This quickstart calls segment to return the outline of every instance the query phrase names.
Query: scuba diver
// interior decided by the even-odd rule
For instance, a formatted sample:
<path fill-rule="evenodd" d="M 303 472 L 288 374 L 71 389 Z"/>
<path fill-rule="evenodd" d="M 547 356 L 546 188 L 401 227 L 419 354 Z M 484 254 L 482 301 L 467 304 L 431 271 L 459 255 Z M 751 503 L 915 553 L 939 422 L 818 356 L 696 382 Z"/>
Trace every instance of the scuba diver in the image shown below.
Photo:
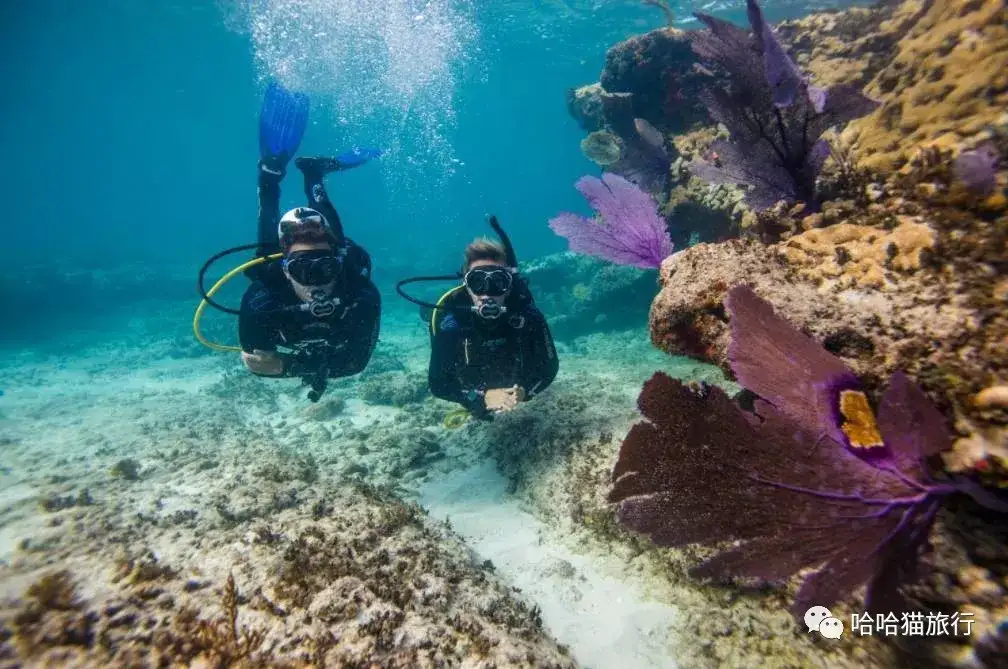
<path fill-rule="evenodd" d="M 476 239 L 465 248 L 462 271 L 455 275 L 404 279 L 397 284 L 397 292 L 407 300 L 433 310 L 430 318 L 431 354 L 428 373 L 429 388 L 435 397 L 460 404 L 477 420 L 492 420 L 495 414 L 512 410 L 521 402 L 528 401 L 550 385 L 558 372 L 559 364 L 552 336 L 543 314 L 535 305 L 527 283 L 518 273 L 517 261 L 512 245 L 495 217 L 490 216 L 490 224 L 501 240 Z M 461 284 L 446 292 L 435 305 L 425 303 L 406 294 L 401 287 L 407 283 L 449 279 L 462 280 Z"/>
<path fill-rule="evenodd" d="M 368 253 L 344 234 L 341 221 L 324 188 L 324 177 L 330 173 L 355 167 L 381 155 L 379 151 L 359 148 L 336 157 L 298 157 L 294 164 L 302 174 L 309 206 L 298 207 L 279 216 L 280 185 L 303 137 L 308 117 L 308 98 L 271 82 L 260 112 L 260 159 L 258 165 L 258 244 L 233 248 L 211 258 L 200 272 L 200 290 L 207 304 L 239 316 L 238 333 L 242 362 L 255 375 L 267 377 L 301 377 L 303 385 L 312 386 L 308 398 L 316 402 L 325 390 L 328 379 L 358 374 L 365 368 L 375 348 L 380 330 L 380 294 L 371 279 L 371 261 Z M 225 254 L 255 247 L 257 258 L 232 271 L 208 293 L 203 291 L 203 276 L 209 264 Z M 244 293 L 239 310 L 219 306 L 209 298 L 221 284 L 240 269 L 253 281 Z M 199 310 L 193 327 L 203 343 L 198 327 Z M 211 345 L 220 350 L 236 350 L 232 347 Z"/>

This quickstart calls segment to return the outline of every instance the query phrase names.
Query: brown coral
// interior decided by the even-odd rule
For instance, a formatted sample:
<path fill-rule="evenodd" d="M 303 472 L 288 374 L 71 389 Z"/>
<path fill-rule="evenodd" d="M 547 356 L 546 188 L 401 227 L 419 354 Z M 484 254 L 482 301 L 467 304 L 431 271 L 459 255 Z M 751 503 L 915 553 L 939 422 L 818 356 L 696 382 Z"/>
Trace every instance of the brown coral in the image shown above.
<path fill-rule="evenodd" d="M 25 593 L 25 598 L 30 601 L 32 605 L 43 610 L 69 611 L 78 609 L 81 605 L 76 592 L 76 588 L 71 574 L 65 570 L 59 570 L 45 575 L 28 587 Z"/>
<path fill-rule="evenodd" d="M 882 288 L 893 285 L 886 275 L 892 272 L 910 273 L 920 269 L 922 252 L 934 248 L 935 235 L 927 224 L 903 216 L 898 226 L 889 231 L 847 223 L 843 223 L 820 229 L 813 229 L 792 237 L 776 250 L 793 266 L 799 268 L 799 276 L 825 288 L 842 288 L 863 287 Z"/>
<path fill-rule="evenodd" d="M 902 167 L 917 149 L 927 146 L 954 147 L 996 122 L 1008 105 L 1008 10 L 1003 0 L 947 1 L 945 2 L 905 2 L 898 9 L 894 21 L 912 17 L 914 26 L 898 43 L 895 56 L 866 89 L 866 93 L 883 100 L 882 106 L 872 114 L 849 125 L 844 134 L 856 143 L 859 156 L 871 167 L 882 170 Z"/>
<path fill-rule="evenodd" d="M 196 638 L 199 645 L 209 657 L 215 660 L 222 666 L 229 666 L 233 663 L 245 660 L 254 661 L 255 655 L 262 645 L 265 634 L 260 630 L 251 630 L 246 626 L 238 626 L 239 597 L 233 576 L 229 574 L 222 597 L 223 617 L 209 621 L 198 621 Z"/>
<path fill-rule="evenodd" d="M 902 4 L 886 0 L 871 7 L 852 7 L 842 12 L 824 12 L 781 23 L 776 29 L 781 39 L 788 47 L 798 65 L 811 76 L 816 84 L 825 87 L 842 83 L 864 86 L 891 62 L 899 39 L 913 27 L 916 17 L 913 11 L 901 11 Z"/>
<path fill-rule="evenodd" d="M 826 347 L 842 355 L 859 373 L 876 366 L 885 360 L 886 351 L 875 343 L 878 316 L 820 292 L 813 282 L 796 282 L 792 277 L 796 270 L 789 265 L 785 253 L 767 252 L 767 247 L 753 240 L 741 239 L 718 244 L 699 244 L 669 258 L 663 263 L 659 277 L 662 289 L 652 303 L 649 320 L 652 343 L 673 354 L 683 354 L 713 362 L 727 371 L 727 323 L 722 300 L 730 287 L 745 283 L 753 284 L 759 294 L 777 305 L 786 305 L 787 317 L 805 330 L 837 344 Z M 869 342 L 866 346 L 842 346 L 841 341 L 859 339 Z"/>
<path fill-rule="evenodd" d="M 43 652 L 53 648 L 77 648 L 90 646 L 94 637 L 94 617 L 86 612 L 78 594 L 72 575 L 66 569 L 45 574 L 26 589 L 22 606 L 13 617 L 11 626 L 19 653 L 25 655 Z"/>

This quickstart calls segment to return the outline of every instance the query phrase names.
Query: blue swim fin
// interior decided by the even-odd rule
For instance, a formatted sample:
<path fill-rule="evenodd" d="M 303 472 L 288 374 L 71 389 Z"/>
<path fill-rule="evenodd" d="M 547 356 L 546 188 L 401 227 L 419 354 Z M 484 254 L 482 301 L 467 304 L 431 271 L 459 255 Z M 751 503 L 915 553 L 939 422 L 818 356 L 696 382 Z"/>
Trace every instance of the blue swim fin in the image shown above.
<path fill-rule="evenodd" d="M 289 91 L 278 83 L 271 82 L 266 91 L 259 115 L 259 136 L 260 158 L 265 159 L 272 158 L 285 166 L 297 151 L 307 126 L 309 111 L 309 99 L 306 94 Z"/>
<path fill-rule="evenodd" d="M 295 164 L 303 173 L 313 172 L 324 175 L 332 172 L 354 168 L 362 165 L 371 160 L 382 156 L 383 152 L 379 149 L 361 148 L 355 148 L 334 157 L 298 157 Z"/>

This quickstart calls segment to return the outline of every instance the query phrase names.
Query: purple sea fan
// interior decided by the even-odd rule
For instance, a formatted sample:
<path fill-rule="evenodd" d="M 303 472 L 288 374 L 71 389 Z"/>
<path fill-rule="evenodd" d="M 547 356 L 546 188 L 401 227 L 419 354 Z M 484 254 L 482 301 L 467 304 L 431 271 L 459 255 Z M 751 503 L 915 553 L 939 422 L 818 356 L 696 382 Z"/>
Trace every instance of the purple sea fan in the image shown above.
<path fill-rule="evenodd" d="M 636 136 L 624 139 L 626 146 L 625 156 L 617 162 L 608 166 L 607 170 L 623 177 L 646 192 L 653 193 L 664 193 L 668 187 L 669 172 L 672 160 L 664 144 L 664 138 L 660 132 L 644 119 L 634 118 Z"/>
<path fill-rule="evenodd" d="M 898 586 L 915 578 L 919 556 L 926 547 L 931 526 L 945 496 L 962 491 L 994 509 L 1007 510 L 1003 501 L 988 498 L 967 483 L 937 483 L 930 480 L 923 459 L 950 447 L 951 439 L 942 417 L 921 392 L 901 373 L 894 374 L 880 404 L 877 422 L 869 404 L 852 403 L 843 411 L 836 405 L 844 392 L 859 393 L 854 376 L 844 365 L 774 313 L 771 306 L 746 287 L 734 287 L 726 299 L 732 338 L 730 361 L 743 386 L 761 388 L 764 399 L 755 400 L 755 413 L 746 412 L 717 387 L 704 387 L 702 393 L 660 372 L 645 383 L 637 404 L 648 421 L 636 424 L 625 437 L 612 473 L 613 487 L 607 499 L 619 503 L 618 521 L 663 546 L 733 541 L 737 544 L 691 569 L 693 576 L 721 578 L 740 577 L 779 582 L 808 567 L 817 569 L 803 581 L 791 610 L 798 620 L 811 605 L 829 606 L 867 581 L 866 610 L 875 613 L 905 610 Z"/>
<path fill-rule="evenodd" d="M 568 239 L 570 251 L 597 256 L 616 263 L 644 268 L 657 268 L 665 258 L 672 253 L 673 245 L 667 231 L 665 220 L 657 213 L 655 203 L 650 196 L 623 177 L 607 172 L 601 179 L 587 175 L 578 180 L 576 187 L 603 220 L 599 221 L 565 212 L 549 220 L 549 227 L 557 234 Z"/>
<path fill-rule="evenodd" d="M 748 0 L 747 5 L 752 34 L 732 24 L 702 13 L 694 15 L 709 28 L 705 31 L 694 31 L 689 35 L 694 51 L 715 73 L 700 95 L 712 118 L 726 127 L 731 135 L 731 141 L 717 141 L 712 146 L 716 159 L 710 161 L 696 160 L 691 165 L 691 171 L 701 178 L 714 183 L 731 183 L 749 187 L 746 198 L 755 209 L 765 209 L 780 200 L 803 201 L 812 209 L 817 207 L 816 179 L 829 153 L 829 144 L 819 137 L 827 130 L 869 113 L 879 104 L 861 94 L 855 87 L 841 84 L 824 90 L 809 86 L 805 77 L 790 58 L 765 20 L 756 0 Z"/>

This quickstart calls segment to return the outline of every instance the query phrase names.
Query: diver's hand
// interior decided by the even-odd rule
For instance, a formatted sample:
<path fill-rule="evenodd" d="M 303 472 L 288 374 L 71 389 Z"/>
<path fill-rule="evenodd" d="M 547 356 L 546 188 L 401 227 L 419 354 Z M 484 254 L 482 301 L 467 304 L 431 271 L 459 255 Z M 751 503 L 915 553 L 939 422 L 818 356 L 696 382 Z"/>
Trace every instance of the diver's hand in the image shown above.
<path fill-rule="evenodd" d="M 283 360 L 278 353 L 258 349 L 254 349 L 252 353 L 242 352 L 242 360 L 246 367 L 254 374 L 265 376 L 282 376 L 284 369 L 284 365 Z"/>
<path fill-rule="evenodd" d="M 485 398 L 485 402 L 488 410 L 496 412 L 500 412 L 509 411 L 517 406 L 517 404 L 525 399 L 525 392 L 523 388 L 516 385 L 509 388 L 490 389 L 486 391 Z"/>

